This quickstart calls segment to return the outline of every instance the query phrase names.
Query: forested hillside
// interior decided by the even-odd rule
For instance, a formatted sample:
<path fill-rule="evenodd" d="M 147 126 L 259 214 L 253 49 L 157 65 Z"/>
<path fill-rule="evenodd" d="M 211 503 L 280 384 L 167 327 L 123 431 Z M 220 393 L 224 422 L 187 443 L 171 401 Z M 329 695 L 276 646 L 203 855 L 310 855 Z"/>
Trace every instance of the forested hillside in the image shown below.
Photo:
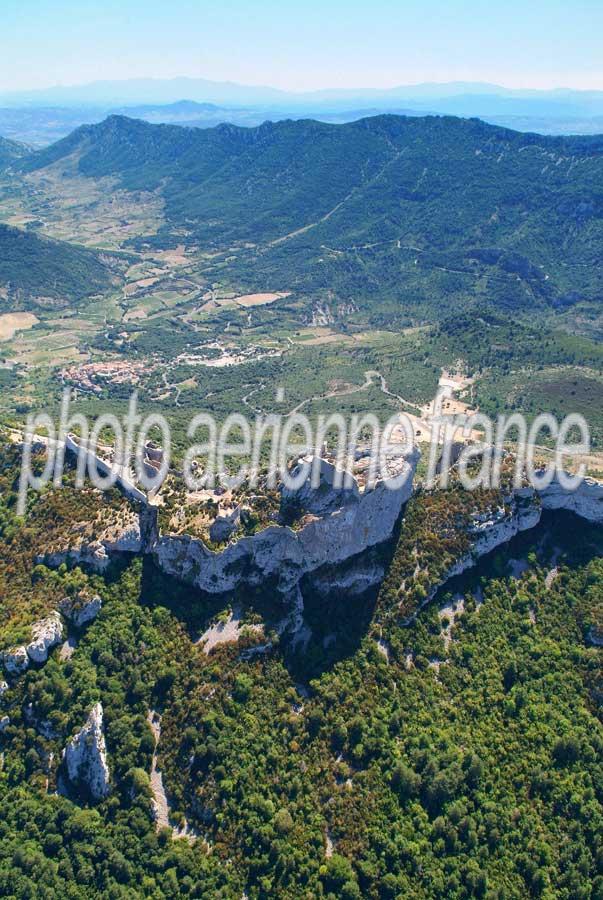
<path fill-rule="evenodd" d="M 357 900 L 507 898 L 530 897 L 597 900 L 602 896 L 601 766 L 603 737 L 598 711 L 602 692 L 600 653 L 585 637 L 601 607 L 603 584 L 600 531 L 568 517 L 497 552 L 460 583 L 450 585 L 409 624 L 403 614 L 425 595 L 425 584 L 466 546 L 450 525 L 474 508 L 474 498 L 457 489 L 417 495 L 410 503 L 387 578 L 377 598 L 306 605 L 314 636 L 305 651 L 277 644 L 266 654 L 245 655 L 258 638 L 250 631 L 206 654 L 196 641 L 217 607 L 139 559 L 122 560 L 102 576 L 36 565 L 37 554 L 91 522 L 96 529 L 126 513 L 123 498 L 70 490 L 73 473 L 67 473 L 64 489 L 30 495 L 26 528 L 15 515 L 15 485 L 20 461 L 17 447 L 1 444 L 0 523 L 1 649 L 26 638 L 30 623 L 78 591 L 102 597 L 100 617 L 77 636 L 73 655 L 55 647 L 47 663 L 12 679 L 2 698 L 4 764 L 0 771 L 0 893 L 11 896 L 123 897 L 127 896 L 224 898 Z M 94 806 L 60 788 L 61 749 L 97 700 L 104 708 L 112 793 Z M 147 719 L 150 709 L 162 712 L 160 762 L 174 826 L 189 821 L 188 842 L 153 822 L 150 774 L 155 743 Z M 269 591 L 246 594 L 248 608 L 269 612 L 273 598 Z M 526 560 L 524 571 L 511 578 L 513 557 Z"/>
<path fill-rule="evenodd" d="M 597 263 L 603 252 L 603 143 L 599 137 L 556 138 L 522 134 L 474 120 L 439 117 L 378 116 L 340 126 L 306 120 L 269 123 L 249 129 L 226 125 L 206 130 L 157 125 L 115 116 L 98 125 L 84 126 L 65 139 L 21 162 L 23 171 L 41 171 L 60 160 L 76 159 L 79 172 L 93 179 L 113 175 L 124 189 L 158 191 L 164 199 L 167 222 L 153 243 L 167 242 L 175 231 L 204 246 L 237 247 L 231 268 L 243 279 L 260 284 L 277 277 L 305 290 L 331 289 L 343 297 L 391 299 L 437 311 L 443 294 L 463 306 L 473 294 L 512 309 L 557 308 L 599 298 L 601 289 Z"/>
<path fill-rule="evenodd" d="M 0 137 L 0 172 L 14 162 L 29 154 L 32 151 L 25 145 L 16 141 Z"/>
<path fill-rule="evenodd" d="M 117 262 L 86 249 L 62 242 L 53 241 L 35 234 L 0 224 L 0 307 L 10 311 L 42 307 L 60 308 L 80 301 L 85 298 L 109 289 L 116 281 L 113 269 L 117 270 Z"/>

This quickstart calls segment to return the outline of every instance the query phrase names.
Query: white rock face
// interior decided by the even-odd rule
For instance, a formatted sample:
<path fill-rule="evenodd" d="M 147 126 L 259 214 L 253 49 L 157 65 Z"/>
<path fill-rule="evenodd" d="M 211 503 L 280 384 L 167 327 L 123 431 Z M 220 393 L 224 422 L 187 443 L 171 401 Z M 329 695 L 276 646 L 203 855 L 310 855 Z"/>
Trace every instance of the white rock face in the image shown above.
<path fill-rule="evenodd" d="M 57 612 L 53 612 L 46 618 L 36 623 L 32 627 L 32 641 L 27 645 L 26 650 L 29 657 L 33 662 L 40 663 L 47 662 L 49 650 L 63 641 L 63 625 L 60 617 Z"/>
<path fill-rule="evenodd" d="M 113 528 L 107 529 L 101 537 L 101 541 L 106 553 L 110 554 L 119 553 L 139 553 L 142 548 L 141 530 L 139 517 L 135 517 L 126 524 L 118 528 Z"/>
<path fill-rule="evenodd" d="M 327 564 L 341 563 L 390 538 L 403 505 L 411 497 L 414 472 L 419 458 L 418 451 L 413 451 L 404 463 L 405 477 L 400 486 L 390 490 L 384 482 L 379 482 L 374 489 L 360 492 L 355 482 L 344 501 L 338 491 L 339 501 L 334 511 L 313 519 L 298 530 L 279 525 L 270 526 L 255 535 L 243 538 L 220 552 L 211 551 L 200 541 L 186 535 L 158 537 L 150 548 L 158 565 L 166 572 L 210 593 L 221 593 L 235 589 L 241 584 L 258 585 L 268 579 L 274 579 L 279 590 L 288 594 L 294 593 L 301 577 Z M 330 511 L 331 500 L 321 485 L 320 506 Z M 305 488 L 300 493 L 303 499 Z"/>
<path fill-rule="evenodd" d="M 208 550 L 203 543 L 187 536 L 163 536 L 155 539 L 150 548 L 159 566 L 168 573 L 211 593 L 231 591 L 244 582 L 256 586 L 270 578 L 274 579 L 279 590 L 293 597 L 302 576 L 327 566 L 345 562 L 388 539 L 391 535 L 403 505 L 410 498 L 417 457 L 408 459 L 408 479 L 398 491 L 390 491 L 382 482 L 372 491 L 360 492 L 355 484 L 349 492 L 330 490 L 334 468 L 327 462 L 321 460 L 321 480 L 319 489 L 312 492 L 305 484 L 296 494 L 283 491 L 283 499 L 313 512 L 316 518 L 296 531 L 283 526 L 271 526 L 254 536 L 243 538 L 219 553 Z M 539 523 L 543 509 L 566 509 L 592 522 L 603 522 L 603 484 L 585 478 L 575 492 L 568 492 L 556 481 L 540 493 L 529 487 L 518 489 L 507 500 L 507 510 L 503 507 L 484 517 L 478 517 L 470 527 L 472 549 L 451 567 L 442 582 L 434 587 L 427 598 L 432 597 L 443 582 L 473 566 L 478 559 Z M 347 579 L 344 572 L 336 576 L 331 588 L 347 587 L 357 593 L 370 587 L 383 573 L 354 570 L 352 565 Z M 323 575 L 317 573 L 317 588 L 326 589 Z"/>
<path fill-rule="evenodd" d="M 330 569 L 321 570 L 310 578 L 312 590 L 326 597 L 332 597 L 337 594 L 343 595 L 347 598 L 358 597 L 362 595 L 379 584 L 383 579 L 385 572 L 384 565 L 371 560 L 365 560 L 363 556 L 334 572 Z"/>
<path fill-rule="evenodd" d="M 543 508 L 551 510 L 564 509 L 570 511 L 591 522 L 598 523 L 603 523 L 603 484 L 589 478 L 585 478 L 580 483 L 579 487 L 573 492 L 566 491 L 557 480 L 553 481 L 550 486 L 539 493 Z"/>
<path fill-rule="evenodd" d="M 381 481 L 371 490 L 361 490 L 355 480 L 348 491 L 336 490 L 333 483 L 335 469 L 329 461 L 320 460 L 320 483 L 317 489 L 305 484 L 296 492 L 282 491 L 283 506 L 299 507 L 306 517 L 298 529 L 275 524 L 254 535 L 244 537 L 218 552 L 208 549 L 203 542 L 187 535 L 158 535 L 156 509 L 143 505 L 139 518 L 122 522 L 100 536 L 100 540 L 42 558 L 48 565 L 56 566 L 65 561 L 103 571 L 109 565 L 111 553 L 149 553 L 163 571 L 206 592 L 217 594 L 230 592 L 245 584 L 254 587 L 272 580 L 277 590 L 294 604 L 299 594 L 300 581 L 305 576 L 315 577 L 318 590 L 326 590 L 328 579 L 332 579 L 331 588 L 359 593 L 381 580 L 382 572 L 369 561 L 354 558 L 390 539 L 403 506 L 412 494 L 414 473 L 420 455 L 415 449 L 403 463 L 404 481 L 396 490 L 391 490 Z M 603 484 L 585 478 L 575 492 L 566 491 L 557 480 L 541 492 L 529 487 L 518 489 L 506 501 L 507 506 L 475 520 L 470 529 L 472 544 L 471 551 L 452 565 L 444 581 L 474 565 L 477 559 L 510 540 L 519 532 L 537 526 L 543 509 L 566 509 L 594 523 L 603 523 Z M 10 661 L 4 665 L 11 674 L 17 672 L 18 660 Z"/>
<path fill-rule="evenodd" d="M 241 518 L 241 508 L 239 504 L 231 513 L 218 515 L 210 527 L 209 534 L 211 541 L 216 543 L 220 543 L 228 540 L 238 526 Z"/>
<path fill-rule="evenodd" d="M 4 732 L 9 726 L 10 724 L 10 720 L 9 716 L 4 715 L 6 716 L 1 717 L 0 720 L 0 734 Z"/>
<path fill-rule="evenodd" d="M 532 489 L 521 489 L 508 499 L 509 510 L 502 507 L 494 511 L 490 515 L 477 517 L 469 528 L 468 532 L 472 539 L 471 550 L 455 562 L 447 571 L 443 577 L 429 592 L 425 602 L 429 602 L 435 595 L 441 586 L 454 577 L 461 574 L 476 564 L 479 559 L 498 547 L 508 542 L 520 532 L 531 529 L 537 525 L 541 516 L 541 509 L 539 501 Z"/>
<path fill-rule="evenodd" d="M 360 493 L 357 482 L 353 478 L 348 488 L 335 488 L 334 483 L 337 473 L 336 467 L 325 459 L 308 457 L 297 463 L 291 473 L 292 479 L 299 475 L 303 476 L 303 465 L 310 464 L 317 468 L 319 480 L 317 487 L 313 488 L 308 478 L 299 489 L 283 487 L 281 494 L 283 505 L 290 504 L 301 508 L 305 511 L 317 516 L 326 516 L 346 506 L 358 503 L 360 499 Z"/>
<path fill-rule="evenodd" d="M 97 617 L 102 607 L 102 601 L 100 596 L 88 597 L 79 593 L 76 597 L 66 597 L 59 603 L 59 608 L 64 617 L 77 628 L 82 628 Z"/>
<path fill-rule="evenodd" d="M 0 681 L 0 699 L 9 689 L 9 685 L 4 681 Z"/>
<path fill-rule="evenodd" d="M 110 788 L 110 777 L 106 754 L 106 747 L 103 726 L 103 711 L 101 703 L 97 703 L 92 709 L 84 726 L 72 739 L 63 752 L 63 757 L 66 767 L 69 780 L 74 784 L 84 785 L 95 800 L 100 800 L 108 795 Z"/>
<path fill-rule="evenodd" d="M 11 675 L 17 675 L 23 673 L 28 667 L 30 661 L 25 647 L 21 646 L 7 650 L 2 653 L 2 662 L 6 672 Z"/>
<path fill-rule="evenodd" d="M 45 564 L 51 568 L 57 568 L 64 563 L 71 567 L 82 565 L 96 572 L 102 572 L 106 570 L 110 562 L 110 558 L 104 545 L 100 542 L 95 541 L 88 543 L 83 543 L 78 547 L 41 555 L 36 558 L 36 562 Z"/>
<path fill-rule="evenodd" d="M 512 511 L 506 514 L 504 509 L 499 509 L 494 514 L 477 519 L 468 531 L 473 538 L 472 550 L 454 563 L 441 580 L 428 594 L 427 602 L 433 597 L 444 583 L 475 565 L 479 559 L 510 540 L 520 532 L 533 528 L 540 522 L 543 509 L 552 510 L 565 509 L 593 523 L 603 523 L 603 484 L 586 477 L 575 491 L 568 491 L 556 480 L 540 492 L 531 487 L 527 487 L 516 490 L 511 497 L 507 499 Z"/>

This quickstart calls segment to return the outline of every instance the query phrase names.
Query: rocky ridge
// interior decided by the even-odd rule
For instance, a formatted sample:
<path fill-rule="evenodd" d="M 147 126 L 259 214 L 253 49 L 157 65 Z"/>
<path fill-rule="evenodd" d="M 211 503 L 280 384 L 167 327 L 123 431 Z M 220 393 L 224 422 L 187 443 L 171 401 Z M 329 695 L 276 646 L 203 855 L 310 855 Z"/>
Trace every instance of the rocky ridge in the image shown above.
<path fill-rule="evenodd" d="M 429 602 L 447 581 L 474 566 L 478 560 L 509 541 L 521 532 L 531 529 L 539 524 L 543 510 L 566 510 L 592 523 L 603 524 L 603 484 L 586 477 L 575 491 L 570 492 L 555 478 L 548 487 L 540 491 L 531 486 L 517 489 L 509 496 L 504 499 L 506 503 L 486 516 L 476 517 L 467 529 L 472 542 L 470 551 L 458 559 L 429 591 L 425 603 Z"/>
<path fill-rule="evenodd" d="M 110 540 L 86 544 L 46 559 L 48 565 L 60 564 L 67 556 L 72 564 L 87 564 L 98 570 L 106 568 L 113 554 L 142 552 L 150 555 L 162 571 L 208 594 L 224 594 L 245 586 L 257 587 L 269 582 L 294 612 L 289 621 L 299 624 L 303 603 L 303 587 L 322 592 L 359 594 L 377 585 L 383 577 L 383 567 L 366 556 L 367 552 L 390 539 L 403 507 L 412 494 L 414 474 L 419 456 L 415 450 L 403 461 L 405 476 L 394 491 L 382 481 L 362 490 L 354 478 L 345 492 L 333 486 L 335 466 L 326 460 L 320 461 L 320 482 L 315 489 L 304 483 L 294 498 L 282 490 L 283 505 L 293 502 L 304 514 L 298 527 L 279 524 L 270 525 L 258 533 L 235 540 L 219 551 L 210 550 L 202 540 L 186 535 L 160 534 L 157 522 L 157 508 L 143 505 L 136 526 L 129 520 L 122 533 L 114 529 Z M 471 550 L 455 562 L 428 594 L 428 601 L 444 582 L 474 565 L 478 559 L 522 532 L 539 524 L 543 509 L 565 509 L 591 522 L 603 523 L 603 484 L 586 477 L 575 491 L 568 491 L 557 479 L 543 490 L 521 486 L 502 499 L 502 506 L 470 523 Z"/>
<path fill-rule="evenodd" d="M 83 565 L 97 572 L 105 572 L 113 556 L 128 553 L 133 554 L 143 552 L 144 544 L 141 532 L 141 517 L 137 515 L 129 518 L 121 525 L 114 523 L 111 527 L 104 530 L 96 540 L 75 540 L 71 546 L 63 549 L 40 555 L 36 561 L 57 569 L 63 563 L 70 565 Z"/>
<path fill-rule="evenodd" d="M 348 490 L 333 489 L 335 465 L 321 459 L 320 482 L 315 490 L 303 485 L 295 499 L 302 512 L 310 513 L 299 528 L 275 524 L 254 535 L 242 538 L 218 552 L 212 551 L 202 542 L 187 535 L 156 535 L 147 549 L 162 570 L 208 593 L 221 593 L 234 590 L 243 584 L 257 586 L 270 579 L 283 596 L 293 596 L 302 578 L 326 565 L 333 566 L 345 563 L 390 538 L 403 507 L 412 494 L 414 474 L 419 457 L 418 451 L 413 451 L 405 457 L 399 485 L 393 490 L 382 479 L 372 488 L 361 491 L 353 477 Z M 285 503 L 291 498 L 283 491 Z"/>
<path fill-rule="evenodd" d="M 47 662 L 49 651 L 63 640 L 63 625 L 60 616 L 57 612 L 53 612 L 46 618 L 36 623 L 32 627 L 33 640 L 25 647 L 30 660 L 38 664 Z"/>
<path fill-rule="evenodd" d="M 103 709 L 101 703 L 97 703 L 92 709 L 85 724 L 74 736 L 63 751 L 63 759 L 69 781 L 74 785 L 85 788 L 94 800 L 102 800 L 107 796 L 110 790 L 110 775 L 107 760 L 103 723 Z"/>

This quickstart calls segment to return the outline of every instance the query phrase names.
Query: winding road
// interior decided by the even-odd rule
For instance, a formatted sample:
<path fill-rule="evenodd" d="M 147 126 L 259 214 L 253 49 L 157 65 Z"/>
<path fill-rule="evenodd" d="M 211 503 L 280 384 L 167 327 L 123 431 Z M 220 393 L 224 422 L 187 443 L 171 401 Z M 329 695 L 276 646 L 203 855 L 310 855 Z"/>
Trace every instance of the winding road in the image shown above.
<path fill-rule="evenodd" d="M 364 371 L 365 381 L 360 385 L 354 385 L 341 390 L 333 390 L 324 394 L 314 395 L 305 399 L 292 408 L 284 415 L 294 415 L 304 408 L 307 404 L 336 397 L 343 397 L 364 391 L 374 385 L 376 378 L 380 383 L 381 391 L 403 406 L 411 407 L 419 412 L 417 405 L 390 391 L 384 376 L 378 370 L 368 370 Z M 261 415 L 266 415 L 265 410 L 252 405 L 249 401 L 252 396 L 265 388 L 266 384 L 262 383 L 242 398 L 242 402 L 254 412 Z"/>

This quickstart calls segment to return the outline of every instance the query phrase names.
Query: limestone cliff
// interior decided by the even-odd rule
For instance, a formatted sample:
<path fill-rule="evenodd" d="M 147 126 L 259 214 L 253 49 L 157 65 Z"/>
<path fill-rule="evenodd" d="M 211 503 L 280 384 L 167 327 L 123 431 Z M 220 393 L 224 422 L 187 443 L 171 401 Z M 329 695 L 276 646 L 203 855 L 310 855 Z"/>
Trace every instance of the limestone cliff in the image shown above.
<path fill-rule="evenodd" d="M 108 567 L 112 556 L 124 553 L 142 553 L 144 543 L 141 533 L 141 516 L 133 510 L 105 527 L 92 539 L 87 533 L 80 537 L 75 533 L 69 546 L 40 555 L 35 561 L 56 568 L 63 563 L 70 565 L 81 565 L 101 573 Z"/>
<path fill-rule="evenodd" d="M 569 492 L 562 487 L 558 480 L 554 480 L 549 487 L 539 493 L 543 509 L 553 510 L 562 509 L 568 510 L 593 523 L 603 523 L 603 484 L 591 478 L 584 478 L 575 491 Z"/>
<path fill-rule="evenodd" d="M 27 645 L 26 650 L 29 657 L 34 663 L 43 663 L 47 661 L 49 650 L 61 642 L 63 638 L 63 626 L 59 614 L 54 611 L 46 618 L 36 623 L 32 627 L 32 641 Z"/>
<path fill-rule="evenodd" d="M 419 454 L 414 450 L 403 460 L 401 484 L 391 490 L 384 481 L 378 481 L 375 487 L 360 490 L 354 478 L 348 490 L 336 490 L 332 488 L 334 466 L 322 460 L 320 483 L 316 489 L 304 486 L 299 492 L 298 502 L 301 512 L 306 513 L 297 528 L 275 524 L 254 535 L 242 538 L 219 552 L 212 551 L 201 541 L 186 535 L 158 535 L 148 548 L 161 570 L 210 593 L 221 593 L 235 589 L 243 584 L 255 586 L 272 579 L 280 593 L 293 595 L 302 577 L 325 566 L 343 563 L 390 538 L 403 506 L 412 494 L 414 474 Z"/>
<path fill-rule="evenodd" d="M 448 570 L 444 576 L 428 593 L 428 602 L 449 579 L 462 573 L 476 564 L 479 559 L 510 540 L 521 532 L 535 527 L 540 521 L 543 510 L 567 510 L 592 523 L 603 524 L 603 484 L 585 477 L 575 491 L 568 491 L 556 479 L 547 487 L 540 491 L 532 487 L 522 487 L 504 500 L 507 508 L 503 506 L 487 515 L 475 519 L 468 528 L 472 543 L 470 551 L 455 562 Z"/>
<path fill-rule="evenodd" d="M 105 740 L 103 726 L 103 709 L 101 704 L 97 703 L 92 709 L 84 726 L 70 741 L 63 752 L 63 758 L 69 780 L 74 786 L 83 786 L 94 800 L 100 800 L 107 796 L 110 790 L 110 776 L 107 761 Z"/>
<path fill-rule="evenodd" d="M 4 651 L 1 655 L 1 661 L 6 672 L 10 675 L 18 675 L 24 672 L 29 667 L 29 658 L 25 646 L 19 646 Z"/>
<path fill-rule="evenodd" d="M 96 618 L 102 607 L 102 599 L 97 595 L 90 597 L 83 594 L 79 594 L 74 597 L 66 597 L 60 602 L 59 607 L 61 612 L 65 618 L 77 628 L 82 628 Z"/>
<path fill-rule="evenodd" d="M 269 582 L 292 608 L 299 606 L 301 584 L 321 593 L 336 592 L 361 593 L 380 582 L 384 571 L 378 560 L 368 560 L 365 553 L 391 539 L 402 509 L 412 493 L 414 473 L 420 455 L 414 450 L 401 462 L 402 480 L 394 491 L 381 480 L 373 487 L 362 487 L 353 477 L 347 490 L 334 487 L 334 465 L 321 459 L 319 484 L 314 488 L 307 482 L 295 493 L 282 489 L 282 510 L 295 509 L 295 525 L 274 524 L 255 534 L 234 539 L 221 551 L 210 550 L 202 540 L 185 534 L 160 534 L 156 507 L 144 503 L 136 517 L 124 517 L 96 541 L 84 542 L 44 558 L 48 565 L 58 565 L 64 561 L 103 570 L 113 554 L 142 552 L 151 555 L 160 570 L 209 594 L 229 593 L 243 586 L 258 587 Z M 520 532 L 538 525 L 543 509 L 566 509 L 594 523 L 603 522 L 603 484 L 585 478 L 576 491 L 568 491 L 556 480 L 541 492 L 526 486 L 501 499 L 501 507 L 476 518 L 470 525 L 471 550 L 455 562 L 428 594 L 428 600 L 445 580 L 466 570 L 479 559 Z M 25 648 L 17 648 L 4 664 L 8 672 L 16 672 L 23 661 L 15 655 Z"/>

